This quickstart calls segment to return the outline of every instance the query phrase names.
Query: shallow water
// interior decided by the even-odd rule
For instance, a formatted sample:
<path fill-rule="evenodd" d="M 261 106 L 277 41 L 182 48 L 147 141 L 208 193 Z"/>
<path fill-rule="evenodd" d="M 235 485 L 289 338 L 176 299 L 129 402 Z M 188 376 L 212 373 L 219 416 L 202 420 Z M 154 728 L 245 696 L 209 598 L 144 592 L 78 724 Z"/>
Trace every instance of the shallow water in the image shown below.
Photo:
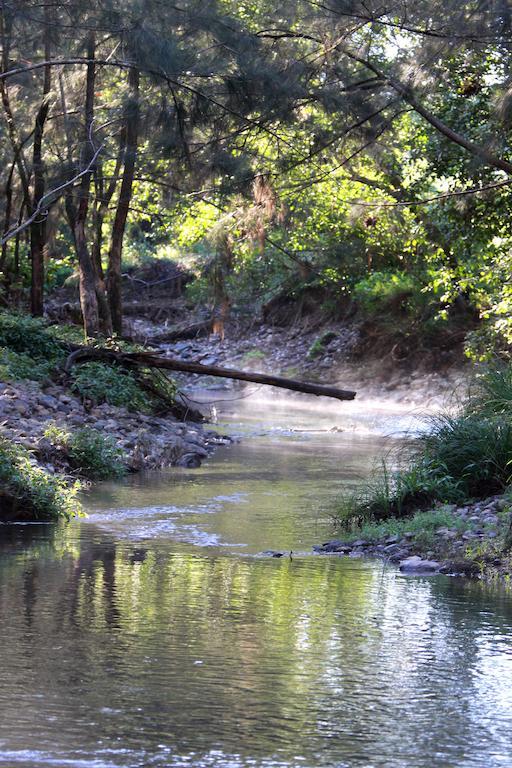
<path fill-rule="evenodd" d="M 446 578 L 407 578 L 381 563 L 347 558 L 311 556 L 311 545 L 332 535 L 329 514 L 341 486 L 356 485 L 390 443 L 350 426 L 354 416 L 315 415 L 276 404 L 230 419 L 229 430 L 246 435 L 242 443 L 221 450 L 199 470 L 171 470 L 98 486 L 87 497 L 90 519 L 65 526 L 4 526 L 0 543 L 0 604 L 2 672 L 0 691 L 0 765 L 18 767 L 142 768 L 146 766 L 308 766 L 416 768 L 495 768 L 512 764 L 512 599 L 506 591 Z M 269 548 L 295 554 L 278 559 L 263 557 L 258 553 Z M 365 414 L 362 423 L 383 423 L 378 415 Z M 345 432 L 320 432 L 336 424 Z"/>

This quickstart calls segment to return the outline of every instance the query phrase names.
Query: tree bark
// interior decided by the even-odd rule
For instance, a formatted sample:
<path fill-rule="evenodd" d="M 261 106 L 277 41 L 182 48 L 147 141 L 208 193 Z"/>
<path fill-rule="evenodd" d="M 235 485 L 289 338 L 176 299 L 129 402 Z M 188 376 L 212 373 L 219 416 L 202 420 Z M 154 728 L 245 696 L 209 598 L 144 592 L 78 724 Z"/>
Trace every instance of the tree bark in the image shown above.
<path fill-rule="evenodd" d="M 113 329 L 117 334 L 122 335 L 122 285 L 121 262 L 123 241 L 127 217 L 131 200 L 137 150 L 139 122 L 139 70 L 133 66 L 129 71 L 128 79 L 129 87 L 129 100 L 125 112 L 125 119 L 126 141 L 122 182 L 113 226 L 111 243 L 109 255 L 108 276 L 107 282 Z"/>
<path fill-rule="evenodd" d="M 103 242 L 103 223 L 116 188 L 119 179 L 125 144 L 124 130 L 119 141 L 119 149 L 116 159 L 116 163 L 113 175 L 108 186 L 105 186 L 102 169 L 101 160 L 97 164 L 94 172 L 95 194 L 95 202 L 93 216 L 93 222 L 94 236 L 92 252 L 94 265 L 100 278 L 104 282 L 104 275 L 101 255 Z"/>

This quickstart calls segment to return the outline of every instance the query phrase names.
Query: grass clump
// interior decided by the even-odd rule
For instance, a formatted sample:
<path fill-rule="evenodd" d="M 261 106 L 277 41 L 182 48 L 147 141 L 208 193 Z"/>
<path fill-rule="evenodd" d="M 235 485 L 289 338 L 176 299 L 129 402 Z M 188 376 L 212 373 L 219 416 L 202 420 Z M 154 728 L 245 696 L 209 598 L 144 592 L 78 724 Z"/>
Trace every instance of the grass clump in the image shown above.
<path fill-rule="evenodd" d="M 5 521 L 20 520 L 41 520 L 50 521 L 62 518 L 69 519 L 82 513 L 76 496 L 81 486 L 76 482 L 70 483 L 61 477 L 52 475 L 35 465 L 28 451 L 22 447 L 13 443 L 5 438 L 0 438 L 0 518 Z"/>
<path fill-rule="evenodd" d="M 44 436 L 54 447 L 65 452 L 71 468 L 80 474 L 90 479 L 101 480 L 122 477 L 127 471 L 122 452 L 113 438 L 94 429 L 85 427 L 73 433 L 59 427 L 52 423 L 45 429 Z"/>
<path fill-rule="evenodd" d="M 88 399 L 95 405 L 106 403 L 115 406 L 128 408 L 127 410 L 148 412 L 151 408 L 151 402 L 147 395 L 143 392 L 130 372 L 99 362 L 87 362 L 74 369 L 72 373 L 71 390 L 79 394 L 82 399 Z"/>
<path fill-rule="evenodd" d="M 440 503 L 463 503 L 469 500 L 482 498 L 505 491 L 512 483 L 512 366 L 489 370 L 479 381 L 478 390 L 460 409 L 458 414 L 438 416 L 431 420 L 429 430 L 417 441 L 408 459 L 401 468 L 391 472 L 385 465 L 377 480 L 354 496 L 343 500 L 338 510 L 338 519 L 344 526 L 359 525 L 369 521 L 379 522 L 393 517 L 402 518 Z"/>
<path fill-rule="evenodd" d="M 332 331 L 326 331 L 320 336 L 315 340 L 309 349 L 307 355 L 308 359 L 314 359 L 322 355 L 326 351 L 326 347 L 334 340 L 337 338 L 337 334 Z"/>
<path fill-rule="evenodd" d="M 441 528 L 447 528 L 461 533 L 471 528 L 471 523 L 457 516 L 453 515 L 449 506 L 443 506 L 433 510 L 416 512 L 412 517 L 399 519 L 395 518 L 381 522 L 365 523 L 351 536 L 374 542 L 379 542 L 390 536 L 397 536 L 401 538 L 410 533 L 416 544 L 423 547 L 430 547 L 436 542 L 436 531 Z"/>

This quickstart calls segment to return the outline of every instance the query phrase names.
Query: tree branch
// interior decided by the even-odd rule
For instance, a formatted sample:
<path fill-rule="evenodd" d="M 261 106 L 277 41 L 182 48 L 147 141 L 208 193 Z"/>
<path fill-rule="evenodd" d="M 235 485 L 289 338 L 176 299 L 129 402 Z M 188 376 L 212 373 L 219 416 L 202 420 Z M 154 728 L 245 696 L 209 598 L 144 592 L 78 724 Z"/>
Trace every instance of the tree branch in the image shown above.
<path fill-rule="evenodd" d="M 103 148 L 103 143 L 95 152 L 86 168 L 69 180 L 45 194 L 40 200 L 37 206 L 30 216 L 20 224 L 5 234 L 0 240 L 0 245 L 2 245 L 10 239 L 28 228 L 38 215 L 44 212 L 47 213 L 48 207 L 48 201 L 56 195 L 55 199 L 50 201 L 53 202 L 60 197 L 61 193 L 91 171 L 99 154 Z"/>

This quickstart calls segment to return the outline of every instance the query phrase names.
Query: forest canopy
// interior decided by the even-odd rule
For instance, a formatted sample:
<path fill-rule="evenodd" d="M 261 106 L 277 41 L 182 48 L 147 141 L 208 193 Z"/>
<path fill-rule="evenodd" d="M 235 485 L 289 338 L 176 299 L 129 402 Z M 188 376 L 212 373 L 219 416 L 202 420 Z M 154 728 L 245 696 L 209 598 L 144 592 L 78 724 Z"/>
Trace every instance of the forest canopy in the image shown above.
<path fill-rule="evenodd" d="M 428 339 L 461 328 L 468 352 L 478 358 L 492 351 L 507 354 L 512 342 L 511 238 L 510 217 L 512 83 L 511 76 L 512 10 L 508 0 L 461 2 L 406 0 L 386 4 L 372 0 L 298 0 L 280 3 L 183 0 L 180 4 L 131 0 L 82 3 L 13 0 L 1 3 L 1 142 L 0 190 L 2 299 L 5 304 L 29 305 L 33 315 L 44 315 L 46 293 L 72 273 L 78 274 L 82 318 L 87 336 L 122 334 L 124 272 L 128 264 L 163 258 L 189 259 L 199 277 L 192 291 L 215 306 L 262 306 L 278 296 L 296 297 L 313 287 L 325 313 L 350 313 L 355 305 L 368 315 L 396 311 L 407 328 L 419 328 Z"/>

